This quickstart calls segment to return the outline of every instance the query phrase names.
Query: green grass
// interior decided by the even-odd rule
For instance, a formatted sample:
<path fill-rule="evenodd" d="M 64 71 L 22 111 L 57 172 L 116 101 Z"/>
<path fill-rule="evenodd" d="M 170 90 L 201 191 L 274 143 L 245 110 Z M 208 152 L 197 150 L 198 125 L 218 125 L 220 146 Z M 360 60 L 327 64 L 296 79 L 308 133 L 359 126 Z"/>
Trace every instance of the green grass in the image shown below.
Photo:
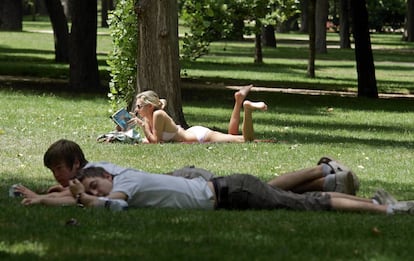
<path fill-rule="evenodd" d="M 278 41 L 278 48 L 264 48 L 264 65 L 253 64 L 254 44 L 251 40 L 240 42 L 215 42 L 211 44 L 210 53 L 195 62 L 182 62 L 181 71 L 184 86 L 193 81 L 220 84 L 230 84 L 252 83 L 258 86 L 274 88 L 300 88 L 347 91 L 357 91 L 357 77 L 354 50 L 339 49 L 339 36 L 335 33 L 328 33 L 328 54 L 318 54 L 316 58 L 316 78 L 312 79 L 307 77 L 308 50 L 307 35 L 295 33 L 283 34 L 276 34 Z M 44 77 L 67 80 L 69 76 L 69 66 L 65 64 L 55 64 L 54 59 L 53 37 L 48 19 L 40 18 L 38 22 L 24 21 L 23 32 L 16 33 L 10 32 L 0 32 L 0 75 Z M 401 41 L 401 35 L 395 34 L 372 34 L 371 37 L 378 89 L 380 93 L 397 93 L 408 94 L 414 92 L 414 87 L 411 74 L 414 68 L 414 44 Z M 97 43 L 98 62 L 101 78 L 105 84 L 110 78 L 106 61 L 112 45 L 108 29 L 99 27 Z M 187 30 L 180 25 L 180 32 Z"/>
<path fill-rule="evenodd" d="M 361 181 L 360 196 L 371 196 L 377 188 L 383 187 L 401 199 L 412 199 L 414 181 L 413 170 L 414 106 L 411 99 L 362 99 L 333 96 L 313 96 L 257 92 L 252 92 L 249 98 L 265 100 L 269 106 L 269 111 L 254 113 L 257 138 L 278 139 L 277 143 L 215 144 L 172 144 L 144 145 L 104 144 L 94 141 L 98 135 L 112 130 L 114 124 L 109 120 L 108 103 L 104 95 L 56 94 L 43 91 L 20 90 L 2 86 L 0 90 L 0 145 L 1 149 L 0 186 L 0 259 L 5 260 L 72 260 L 77 258 L 85 260 L 139 259 L 144 260 L 210 260 L 215 259 L 242 260 L 409 260 L 414 254 L 411 245 L 413 226 L 412 217 L 403 215 L 393 216 L 353 213 L 277 211 L 235 211 L 133 210 L 121 213 L 113 213 L 95 209 L 81 209 L 74 207 L 24 207 L 19 204 L 20 199 L 7 198 L 8 187 L 15 183 L 21 183 L 40 191 L 55 183 L 50 172 L 42 166 L 43 153 L 51 143 L 61 138 L 73 139 L 81 145 L 90 161 L 108 161 L 157 173 L 162 173 L 191 164 L 208 169 L 222 176 L 235 172 L 251 173 L 265 180 L 286 172 L 315 165 L 320 156 L 328 154 L 338 158 L 355 170 Z M 196 90 L 184 89 L 184 113 L 189 124 L 196 124 L 225 129 L 232 106 L 232 90 Z M 77 220 L 78 225 L 65 225 L 72 218 Z"/>
<path fill-rule="evenodd" d="M 411 216 L 388 216 L 354 213 L 274 211 L 225 211 L 131 210 L 121 213 L 114 213 L 93 209 L 80 209 L 72 207 L 51 208 L 39 206 L 27 207 L 19 205 L 20 199 L 9 198 L 7 194 L 10 184 L 21 183 L 40 191 L 55 183 L 52 175 L 42 164 L 43 154 L 51 143 L 61 138 L 74 140 L 81 145 L 90 161 L 108 161 L 157 173 L 163 173 L 187 165 L 194 165 L 211 170 L 220 176 L 235 172 L 250 173 L 266 180 L 290 171 L 313 166 L 322 155 L 330 155 L 338 158 L 354 170 L 361 180 L 360 196 L 369 197 L 381 186 L 400 199 L 414 199 L 413 185 L 414 105 L 411 99 L 363 99 L 335 96 L 312 96 L 264 92 L 251 92 L 249 99 L 267 101 L 269 111 L 254 113 L 256 137 L 262 139 L 277 139 L 277 143 L 212 144 L 169 144 L 147 145 L 102 144 L 95 141 L 96 137 L 113 129 L 113 124 L 109 119 L 109 104 L 104 94 L 80 94 L 52 93 L 29 81 L 26 89 L 16 88 L 7 83 L 0 83 L 0 215 L 0 260 L 110 260 L 114 259 L 153 260 L 211 260 L 215 259 L 236 260 L 410 260 L 414 254 L 411 247 L 413 224 Z M 233 102 L 231 89 L 189 89 L 187 82 L 196 81 L 231 84 L 254 83 L 258 86 L 304 88 L 336 90 L 356 90 L 356 75 L 353 50 L 341 50 L 331 47 L 326 55 L 317 55 L 317 79 L 306 79 L 306 35 L 294 34 L 278 34 L 278 49 L 264 49 L 264 65 L 253 65 L 253 42 L 220 42 L 212 44 L 210 54 L 196 62 L 183 63 L 183 110 L 189 125 L 204 125 L 225 131 Z M 67 80 L 69 66 L 54 63 L 53 42 L 48 20 L 34 22 L 25 21 L 22 33 L 0 32 L 0 75 L 44 77 Z M 413 45 L 399 41 L 400 35 L 374 35 L 372 37 L 378 85 L 381 92 L 412 93 Z M 107 54 L 112 48 L 107 29 L 99 28 L 98 53 L 101 75 L 108 77 L 106 62 Z M 337 35 L 328 34 L 330 47 L 337 45 Z M 77 225 L 65 225 L 72 218 L 77 219 Z"/>
<path fill-rule="evenodd" d="M 354 49 L 338 49 L 339 43 L 339 38 L 337 34 L 328 34 L 328 54 L 317 54 L 315 65 L 316 69 L 316 78 L 312 79 L 306 76 L 309 53 L 307 47 L 308 36 L 303 34 L 278 34 L 278 48 L 264 48 L 264 65 L 253 64 L 254 42 L 222 42 L 212 43 L 209 55 L 204 57 L 193 63 L 184 63 L 183 70 L 189 78 L 197 78 L 214 82 L 252 82 L 257 86 L 299 88 L 351 91 L 357 91 L 357 76 Z M 413 58 L 414 48 L 413 43 L 405 43 L 400 40 L 401 36 L 395 35 L 372 35 L 373 50 L 378 90 L 382 93 L 412 93 L 414 89 L 412 78 L 410 73 L 414 68 Z"/>

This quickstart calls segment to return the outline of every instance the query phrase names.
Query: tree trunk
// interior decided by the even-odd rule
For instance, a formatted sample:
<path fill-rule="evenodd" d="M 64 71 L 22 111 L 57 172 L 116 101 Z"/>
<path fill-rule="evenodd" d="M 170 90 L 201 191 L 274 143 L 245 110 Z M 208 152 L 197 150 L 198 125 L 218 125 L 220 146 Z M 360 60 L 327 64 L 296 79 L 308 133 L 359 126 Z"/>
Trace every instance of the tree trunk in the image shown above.
<path fill-rule="evenodd" d="M 269 47 L 276 48 L 277 46 L 276 42 L 275 31 L 274 26 L 270 25 L 266 25 L 262 27 L 262 41 L 264 46 Z"/>
<path fill-rule="evenodd" d="M 236 17 L 233 21 L 233 28 L 229 36 L 229 38 L 230 40 L 241 41 L 244 39 L 244 34 L 243 36 L 244 28 L 244 19 L 239 17 Z"/>
<path fill-rule="evenodd" d="M 35 1 L 36 13 L 42 15 L 40 16 L 44 15 L 48 15 L 48 13 L 44 0 L 37 0 Z"/>
<path fill-rule="evenodd" d="M 60 0 L 44 0 L 45 5 L 47 10 L 49 14 L 53 29 L 54 35 L 55 57 L 56 62 L 69 63 L 69 31 L 66 17 L 64 13 L 63 7 Z"/>
<path fill-rule="evenodd" d="M 357 65 L 358 85 L 358 97 L 365 97 L 378 98 L 378 93 L 375 74 L 375 68 L 374 64 L 369 31 L 368 18 L 368 13 L 365 0 L 351 0 L 351 12 L 353 33 L 355 42 L 355 56 Z"/>
<path fill-rule="evenodd" d="M 180 83 L 179 51 L 178 36 L 178 10 L 177 1 L 165 0 L 139 0 L 136 5 L 136 10 L 138 18 L 139 36 L 138 47 L 137 92 L 141 92 L 149 89 L 153 90 L 162 98 L 167 99 L 167 106 L 166 110 L 173 119 L 177 123 L 184 127 L 188 126 L 185 120 L 182 108 L 182 103 Z"/>
<path fill-rule="evenodd" d="M 258 64 L 262 64 L 263 63 L 262 44 L 261 39 L 262 37 L 260 32 L 262 26 L 259 20 L 257 19 L 255 25 L 256 28 L 255 33 L 255 48 L 254 63 Z"/>
<path fill-rule="evenodd" d="M 340 0 L 340 48 L 343 49 L 351 49 L 350 34 L 349 11 L 349 0 Z"/>
<path fill-rule="evenodd" d="M 309 20 L 309 4 L 310 6 L 309 0 L 301 0 L 300 3 L 301 14 L 300 19 L 301 23 L 300 28 L 300 32 L 304 33 L 308 33 L 309 32 L 309 28 L 308 24 Z"/>
<path fill-rule="evenodd" d="M 407 0 L 407 6 L 406 25 L 406 29 L 404 33 L 404 34 L 406 41 L 410 42 L 414 42 L 414 0 Z"/>
<path fill-rule="evenodd" d="M 114 9 L 114 0 L 102 0 L 101 7 L 101 27 L 106 28 L 108 27 L 108 22 L 107 24 L 108 16 L 109 11 L 110 11 Z"/>
<path fill-rule="evenodd" d="M 72 89 L 79 90 L 96 90 L 100 88 L 98 66 L 96 55 L 97 27 L 97 0 L 72 0 L 71 7 L 72 23 L 70 39 L 70 85 Z"/>
<path fill-rule="evenodd" d="M 327 44 L 326 39 L 327 33 L 326 26 L 328 15 L 328 6 L 329 8 L 328 0 L 317 0 L 316 2 L 315 19 L 315 44 L 316 52 L 319 53 L 327 53 Z"/>
<path fill-rule="evenodd" d="M 22 1 L 18 0 L 0 0 L 0 30 L 17 31 L 22 31 L 22 26 L 23 8 Z"/>
<path fill-rule="evenodd" d="M 70 22 L 71 18 L 71 11 L 72 7 L 71 7 L 73 0 L 61 0 L 62 5 L 64 10 L 65 15 L 68 21 L 69 20 Z M 84 0 L 87 1 L 89 0 Z"/>
<path fill-rule="evenodd" d="M 315 78 L 315 52 L 316 54 L 315 47 L 315 10 L 316 0 L 308 0 L 308 5 L 309 3 L 308 10 L 308 21 L 309 41 L 309 55 L 307 73 L 308 77 L 313 78 Z"/>

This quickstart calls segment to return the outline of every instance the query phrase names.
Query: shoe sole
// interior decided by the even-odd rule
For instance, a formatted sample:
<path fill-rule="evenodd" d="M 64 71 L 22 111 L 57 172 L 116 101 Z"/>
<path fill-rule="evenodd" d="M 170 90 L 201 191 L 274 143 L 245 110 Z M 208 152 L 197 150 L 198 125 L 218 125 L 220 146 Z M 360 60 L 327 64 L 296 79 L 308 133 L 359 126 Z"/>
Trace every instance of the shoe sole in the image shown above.
<path fill-rule="evenodd" d="M 346 168 L 346 171 L 350 172 L 352 176 L 354 182 L 353 187 L 354 185 L 354 190 L 355 192 L 359 190 L 359 186 L 360 186 L 359 180 L 355 173 L 353 172 L 347 167 L 340 162 L 333 158 L 328 156 L 323 156 L 325 157 L 321 157 L 317 163 L 317 165 L 325 164 L 329 165 L 333 170 L 334 168 L 328 163 L 332 161 L 334 161 L 335 162 L 344 169 Z M 337 172 L 334 169 L 335 173 Z"/>
<path fill-rule="evenodd" d="M 350 195 L 356 195 L 356 191 L 355 189 L 353 176 L 352 172 L 348 171 L 346 174 L 345 181 L 344 179 L 343 185 L 340 190 L 337 190 L 335 189 L 336 192 L 338 192 Z M 335 174 L 338 175 L 340 174 Z"/>

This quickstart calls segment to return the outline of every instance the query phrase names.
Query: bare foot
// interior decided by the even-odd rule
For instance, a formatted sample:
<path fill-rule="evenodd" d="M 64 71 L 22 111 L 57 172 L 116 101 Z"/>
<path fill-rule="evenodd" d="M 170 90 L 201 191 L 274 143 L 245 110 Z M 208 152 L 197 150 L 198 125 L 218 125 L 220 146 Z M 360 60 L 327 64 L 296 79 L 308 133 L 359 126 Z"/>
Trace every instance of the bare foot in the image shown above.
<path fill-rule="evenodd" d="M 247 100 L 243 102 L 243 105 L 244 109 L 256 110 L 260 110 L 264 111 L 267 110 L 267 105 L 263 102 L 252 102 L 248 100 Z"/>
<path fill-rule="evenodd" d="M 250 91 L 250 89 L 254 86 L 251 84 L 246 86 L 245 86 L 241 88 L 241 89 L 236 92 L 235 92 L 234 96 L 236 101 L 236 103 L 241 103 L 247 96 Z"/>

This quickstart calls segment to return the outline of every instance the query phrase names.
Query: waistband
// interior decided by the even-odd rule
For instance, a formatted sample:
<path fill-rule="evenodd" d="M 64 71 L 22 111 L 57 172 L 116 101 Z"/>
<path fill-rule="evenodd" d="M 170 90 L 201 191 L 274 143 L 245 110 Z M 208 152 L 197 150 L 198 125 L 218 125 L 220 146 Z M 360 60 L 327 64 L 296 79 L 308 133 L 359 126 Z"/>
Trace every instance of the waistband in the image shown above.
<path fill-rule="evenodd" d="M 214 207 L 217 209 L 223 209 L 228 208 L 229 204 L 228 193 L 228 186 L 226 181 L 224 177 L 216 177 L 211 180 L 213 184 L 216 196 L 217 202 L 216 206 Z"/>

